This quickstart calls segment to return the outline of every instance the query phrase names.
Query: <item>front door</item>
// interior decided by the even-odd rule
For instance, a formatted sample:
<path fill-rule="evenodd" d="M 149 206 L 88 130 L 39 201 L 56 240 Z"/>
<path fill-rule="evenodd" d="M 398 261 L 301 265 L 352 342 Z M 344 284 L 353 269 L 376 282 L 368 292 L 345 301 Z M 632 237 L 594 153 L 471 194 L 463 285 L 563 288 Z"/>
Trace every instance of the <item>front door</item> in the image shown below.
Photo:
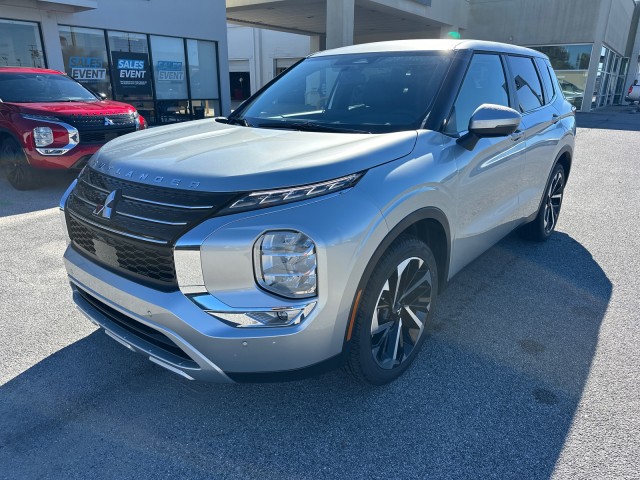
<path fill-rule="evenodd" d="M 480 139 L 472 150 L 468 150 L 456 143 L 455 137 L 466 134 L 471 116 L 481 104 L 511 105 L 507 78 L 500 55 L 476 53 L 472 59 L 444 132 L 453 136 L 446 147 L 455 156 L 459 175 L 456 189 L 457 217 L 450 272 L 454 274 L 501 238 L 512 229 L 520 217 L 519 193 L 521 186 L 523 165 L 526 145 L 521 131 L 506 137 Z"/>

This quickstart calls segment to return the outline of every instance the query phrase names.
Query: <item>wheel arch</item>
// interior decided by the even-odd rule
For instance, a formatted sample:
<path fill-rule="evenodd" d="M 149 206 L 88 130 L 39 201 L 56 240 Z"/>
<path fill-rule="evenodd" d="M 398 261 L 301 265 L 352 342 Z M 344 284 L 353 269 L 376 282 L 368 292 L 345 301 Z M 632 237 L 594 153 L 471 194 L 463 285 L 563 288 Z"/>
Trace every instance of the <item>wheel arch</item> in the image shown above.
<path fill-rule="evenodd" d="M 552 174 L 557 164 L 562 164 L 565 174 L 565 186 L 568 179 L 572 164 L 573 152 L 572 146 L 566 145 L 558 153 L 549 171 L 546 184 L 544 185 L 548 185 Z M 536 211 L 527 217 L 523 223 L 524 226 L 535 219 L 544 201 L 544 190 L 543 192 Z"/>
<path fill-rule="evenodd" d="M 0 127 L 0 144 L 6 139 L 12 139 L 16 141 L 20 145 L 22 145 L 20 140 L 16 135 L 15 133 L 8 129 L 3 127 Z"/>
<path fill-rule="evenodd" d="M 557 164 L 560 163 L 563 167 L 565 174 L 565 180 L 568 180 L 572 164 L 573 156 L 573 150 L 570 145 L 565 145 L 560 151 L 557 155 L 549 175 L 551 175 L 551 173 Z"/>
<path fill-rule="evenodd" d="M 451 234 L 449 221 L 443 211 L 435 207 L 426 207 L 411 213 L 394 226 L 378 246 L 366 266 L 358 285 L 355 297 L 352 302 L 344 338 L 346 344 L 350 342 L 353 327 L 361 296 L 372 273 L 382 256 L 392 244 L 404 235 L 410 234 L 424 241 L 431 249 L 435 257 L 438 270 L 438 292 L 442 292 L 445 288 L 447 283 L 450 260 L 451 246 Z"/>

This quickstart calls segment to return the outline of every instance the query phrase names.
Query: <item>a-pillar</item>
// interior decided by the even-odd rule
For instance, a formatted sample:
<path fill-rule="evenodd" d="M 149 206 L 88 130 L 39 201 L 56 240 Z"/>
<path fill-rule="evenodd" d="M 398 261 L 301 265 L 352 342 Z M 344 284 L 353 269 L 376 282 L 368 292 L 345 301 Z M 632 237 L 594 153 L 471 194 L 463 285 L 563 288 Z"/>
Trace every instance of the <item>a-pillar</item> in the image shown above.
<path fill-rule="evenodd" d="M 327 8 L 326 33 L 326 48 L 328 49 L 351 45 L 353 44 L 354 34 L 354 16 L 355 0 L 327 0 L 326 6 Z"/>

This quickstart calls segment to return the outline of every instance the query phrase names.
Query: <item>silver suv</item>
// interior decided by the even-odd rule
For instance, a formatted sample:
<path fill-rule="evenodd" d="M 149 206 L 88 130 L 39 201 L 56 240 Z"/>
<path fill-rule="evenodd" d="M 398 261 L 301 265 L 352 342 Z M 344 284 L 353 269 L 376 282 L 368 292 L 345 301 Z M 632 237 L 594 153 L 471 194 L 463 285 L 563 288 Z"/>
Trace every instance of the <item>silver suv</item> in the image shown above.
<path fill-rule="evenodd" d="M 533 50 L 502 44 L 474 41 L 418 40 L 359 45 L 313 54 L 276 78 L 227 118 L 210 119 L 147 130 L 111 141 L 97 153 L 60 201 L 69 240 L 64 259 L 78 309 L 116 341 L 185 378 L 225 382 L 293 379 L 342 365 L 362 381 L 380 385 L 398 377 L 419 354 L 440 292 L 457 272 L 515 228 L 533 240 L 546 240 L 555 229 L 573 157 L 575 122 L 573 107 L 565 100 L 547 57 Z"/>

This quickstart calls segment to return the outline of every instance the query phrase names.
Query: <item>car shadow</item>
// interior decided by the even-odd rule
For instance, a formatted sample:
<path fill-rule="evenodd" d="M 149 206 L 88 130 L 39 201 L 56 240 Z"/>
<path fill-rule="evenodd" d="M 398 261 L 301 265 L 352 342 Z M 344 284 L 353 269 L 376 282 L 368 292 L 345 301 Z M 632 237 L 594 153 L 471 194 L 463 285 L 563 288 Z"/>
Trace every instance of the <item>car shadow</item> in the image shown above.
<path fill-rule="evenodd" d="M 578 128 L 588 128 L 614 130 L 640 131 L 640 106 L 634 105 L 616 107 L 614 111 L 576 112 L 576 123 Z M 614 107 L 608 107 L 611 109 Z"/>
<path fill-rule="evenodd" d="M 100 471 L 106 478 L 172 476 L 183 478 L 241 477 L 263 478 L 550 478 L 567 436 L 586 382 L 598 340 L 598 332 L 612 293 L 611 283 L 587 250 L 571 237 L 558 231 L 546 244 L 531 244 L 512 234 L 461 272 L 442 296 L 423 351 L 406 374 L 392 384 L 376 388 L 356 384 L 339 371 L 302 381 L 278 384 L 219 385 L 188 382 L 127 351 L 98 331 L 54 354 L 0 387 L 0 464 L 6 473 L 20 471 L 25 478 L 42 475 L 87 478 Z M 83 321 L 78 314 L 72 313 L 69 321 Z"/>
<path fill-rule="evenodd" d="M 39 188 L 33 190 L 23 191 L 19 191 L 12 187 L 3 175 L 0 175 L 0 218 L 15 215 L 49 209 L 58 206 L 61 197 L 68 187 L 77 176 L 78 172 L 48 172 L 43 177 L 39 184 Z"/>

